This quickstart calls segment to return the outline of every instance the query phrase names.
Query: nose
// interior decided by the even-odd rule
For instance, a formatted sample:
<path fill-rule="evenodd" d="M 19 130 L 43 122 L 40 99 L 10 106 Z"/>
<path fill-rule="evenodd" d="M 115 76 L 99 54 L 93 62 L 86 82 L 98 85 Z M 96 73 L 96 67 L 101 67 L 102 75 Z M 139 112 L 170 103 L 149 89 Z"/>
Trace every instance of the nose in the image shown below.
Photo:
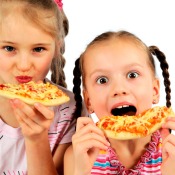
<path fill-rule="evenodd" d="M 114 96 L 122 95 L 126 95 L 127 93 L 123 90 L 124 91 L 121 90 L 119 91 L 115 93 L 114 92 Z"/>
<path fill-rule="evenodd" d="M 129 91 L 129 88 L 125 79 L 120 79 L 122 78 L 115 80 L 112 85 L 112 91 L 111 89 L 112 95 L 113 96 L 115 96 L 113 97 L 118 96 L 127 95 Z"/>
<path fill-rule="evenodd" d="M 31 66 L 30 56 L 26 53 L 20 53 L 18 56 L 18 58 L 16 64 L 18 70 L 22 72 L 25 72 L 29 70 Z"/>

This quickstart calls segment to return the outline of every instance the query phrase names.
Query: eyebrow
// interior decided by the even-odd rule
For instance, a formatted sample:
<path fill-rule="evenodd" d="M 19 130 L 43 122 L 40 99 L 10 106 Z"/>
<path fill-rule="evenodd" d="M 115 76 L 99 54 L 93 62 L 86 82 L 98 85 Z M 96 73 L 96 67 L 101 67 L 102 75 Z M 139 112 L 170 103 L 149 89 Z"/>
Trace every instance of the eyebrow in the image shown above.
<path fill-rule="evenodd" d="M 49 43 L 37 43 L 32 46 L 36 46 L 41 45 L 41 46 L 44 45 L 48 45 L 48 46 L 52 44 Z"/>
<path fill-rule="evenodd" d="M 97 69 L 93 71 L 89 74 L 89 77 L 92 77 L 94 74 L 99 73 L 105 74 L 105 73 L 109 71 L 104 69 L 99 68 L 101 69 Z"/>
<path fill-rule="evenodd" d="M 138 67 L 143 68 L 144 66 L 140 64 L 136 63 L 132 63 L 123 67 L 125 68 L 129 68 L 132 67 L 130 68 L 134 67 Z M 90 76 L 92 76 L 94 73 L 99 72 L 103 72 L 101 73 L 109 71 L 104 68 L 105 69 L 98 68 L 100 69 L 97 69 L 92 72 L 91 72 Z"/>
<path fill-rule="evenodd" d="M 17 43 L 9 41 L 4 40 L 0 40 L 1 43 L 10 44 L 17 44 Z M 52 44 L 48 43 L 35 43 L 37 44 L 33 44 L 33 46 L 37 46 L 40 45 L 40 46 L 44 45 L 48 45 L 48 46 Z"/>
<path fill-rule="evenodd" d="M 16 44 L 13 42 L 4 40 L 0 40 L 1 43 L 5 43 L 12 44 Z"/>

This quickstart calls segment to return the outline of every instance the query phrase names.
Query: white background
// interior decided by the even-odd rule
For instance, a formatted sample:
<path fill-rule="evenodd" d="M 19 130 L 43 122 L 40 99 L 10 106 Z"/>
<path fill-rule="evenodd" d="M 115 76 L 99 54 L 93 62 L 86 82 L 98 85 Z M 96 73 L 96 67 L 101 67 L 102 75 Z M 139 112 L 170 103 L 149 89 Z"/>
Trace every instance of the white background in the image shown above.
<path fill-rule="evenodd" d="M 118 30 L 122 29 L 127 30 L 137 35 L 147 46 L 154 45 L 158 46 L 160 50 L 164 52 L 167 58 L 169 65 L 172 93 L 172 106 L 175 110 L 175 68 L 174 64 L 175 56 L 175 25 L 174 23 L 175 19 L 175 15 L 174 4 L 173 0 L 166 1 L 164 0 L 63 0 L 63 7 L 66 14 L 69 20 L 70 27 L 68 36 L 66 38 L 66 51 L 64 55 L 67 61 L 65 67 L 66 81 L 68 85 L 68 89 L 72 91 L 72 81 L 73 77 L 72 72 L 74 66 L 74 62 L 84 50 L 87 44 L 96 36 L 106 31 L 111 30 Z M 159 105 L 165 105 L 165 98 L 164 87 L 161 82 L 161 97 Z M 162 77 L 160 67 L 161 66 L 157 65 L 157 72 L 160 79 L 162 82 Z"/>

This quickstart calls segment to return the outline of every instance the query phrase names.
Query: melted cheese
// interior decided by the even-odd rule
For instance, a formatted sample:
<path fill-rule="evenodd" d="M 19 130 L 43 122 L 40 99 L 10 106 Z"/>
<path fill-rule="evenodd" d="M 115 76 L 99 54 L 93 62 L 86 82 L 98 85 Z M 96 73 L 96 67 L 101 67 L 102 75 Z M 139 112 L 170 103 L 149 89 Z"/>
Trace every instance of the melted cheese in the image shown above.
<path fill-rule="evenodd" d="M 6 84 L 2 86 L 1 84 L 0 89 L 1 90 L 3 90 L 5 92 L 14 94 L 25 97 L 33 99 L 37 99 L 42 100 L 42 99 L 46 100 L 55 99 L 65 94 L 55 86 L 51 84 L 48 81 L 46 84 L 42 83 L 39 83 L 37 84 L 32 81 L 31 82 L 22 84 Z"/>
<path fill-rule="evenodd" d="M 164 107 L 160 107 L 156 106 L 156 107 L 150 109 L 136 116 L 126 116 L 128 115 L 122 116 L 106 116 L 102 118 L 99 122 L 97 126 L 105 130 L 108 130 L 118 132 L 127 132 L 145 135 L 148 133 L 149 133 L 150 128 L 151 128 L 157 123 L 159 123 L 163 121 L 167 116 L 171 116 L 174 115 L 174 114 L 171 108 Z"/>

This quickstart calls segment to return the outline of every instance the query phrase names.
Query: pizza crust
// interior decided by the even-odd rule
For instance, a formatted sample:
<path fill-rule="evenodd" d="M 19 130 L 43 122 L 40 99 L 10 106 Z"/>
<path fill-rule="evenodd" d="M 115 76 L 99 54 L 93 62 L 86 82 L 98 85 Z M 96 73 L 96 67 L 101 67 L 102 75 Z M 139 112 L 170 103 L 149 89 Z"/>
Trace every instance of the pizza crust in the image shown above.
<path fill-rule="evenodd" d="M 165 121 L 167 117 L 175 117 L 175 115 L 172 109 L 173 108 L 168 108 L 164 106 L 162 107 L 157 106 L 155 107 L 147 110 L 140 114 L 136 116 L 126 116 L 128 115 L 122 116 L 106 116 L 100 119 L 100 120 L 97 124 L 98 127 L 103 130 L 106 136 L 106 137 L 114 139 L 123 140 L 133 139 L 145 137 L 151 134 L 157 130 L 161 128 L 162 125 Z"/>
<path fill-rule="evenodd" d="M 48 100 L 46 100 L 32 99 L 25 97 L 19 96 L 9 93 L 10 94 L 6 93 L 1 93 L 1 90 L 0 92 L 0 96 L 2 96 L 9 99 L 13 99 L 17 98 L 26 103 L 30 105 L 34 105 L 34 103 L 38 103 L 37 102 L 49 107 L 50 106 L 55 106 L 60 105 L 69 101 L 70 100 L 68 96 L 59 97 L 58 99 Z"/>
<path fill-rule="evenodd" d="M 106 137 L 119 140 L 124 140 L 135 139 L 143 137 L 144 136 L 142 136 L 138 134 L 127 132 L 117 132 L 119 133 L 108 130 L 103 130 L 105 134 Z"/>

